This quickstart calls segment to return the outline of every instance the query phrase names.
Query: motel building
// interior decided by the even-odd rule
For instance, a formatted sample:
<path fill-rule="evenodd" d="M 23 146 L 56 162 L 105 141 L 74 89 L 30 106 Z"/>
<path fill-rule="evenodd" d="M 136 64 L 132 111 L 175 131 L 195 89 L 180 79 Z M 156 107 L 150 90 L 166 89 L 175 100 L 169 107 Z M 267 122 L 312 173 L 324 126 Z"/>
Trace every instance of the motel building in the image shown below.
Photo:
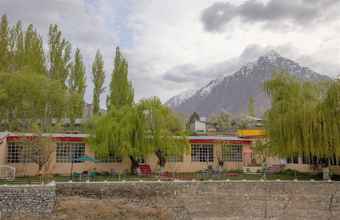
<path fill-rule="evenodd" d="M 228 170 L 242 170 L 245 172 L 260 172 L 262 168 L 260 163 L 257 162 L 255 153 L 253 151 L 252 147 L 255 142 L 264 135 L 263 131 L 257 131 L 249 130 L 247 131 L 239 131 L 237 135 L 233 136 L 211 136 L 205 135 L 188 137 L 190 145 L 189 150 L 181 156 L 172 157 L 168 157 L 164 171 L 181 173 L 190 172 L 196 172 L 206 170 L 210 167 L 215 170 L 220 169 L 220 162 L 223 161 L 223 169 Z M 44 173 L 51 174 L 68 175 L 72 172 L 94 171 L 101 173 L 102 172 L 129 172 L 131 163 L 129 157 L 119 157 L 112 154 L 104 160 L 97 158 L 91 148 L 87 143 L 88 134 L 64 134 L 44 134 L 52 139 L 55 143 L 55 148 L 51 154 L 51 158 L 45 169 Z M 16 168 L 16 176 L 31 175 L 38 175 L 38 166 L 30 161 L 28 149 L 22 140 L 28 137 L 32 137 L 32 134 L 0 132 L 0 166 L 10 166 Z M 314 172 L 318 171 L 308 158 L 300 157 L 282 159 L 273 157 L 267 160 L 268 167 L 282 166 L 285 169 L 291 169 L 303 172 Z M 141 163 L 148 164 L 153 172 L 159 169 L 157 157 L 153 154 L 139 159 Z M 336 173 L 340 173 L 340 160 L 338 164 L 333 164 L 332 170 Z M 91 161 L 80 161 L 76 159 L 87 156 L 95 159 L 95 162 Z"/>
<path fill-rule="evenodd" d="M 232 136 L 189 136 L 190 150 L 181 156 L 173 157 L 169 157 L 165 167 L 165 171 L 172 172 L 195 172 L 205 170 L 209 167 L 216 169 L 219 167 L 219 161 L 224 160 L 223 168 L 228 170 L 241 169 L 251 163 L 253 155 L 251 148 L 252 141 L 246 139 Z M 50 137 L 55 143 L 55 149 L 51 154 L 51 160 L 45 168 L 45 173 L 51 174 L 70 175 L 71 171 L 76 172 L 91 171 L 94 169 L 98 172 L 128 172 L 130 169 L 130 161 L 128 157 L 123 158 L 112 155 L 104 160 L 97 159 L 86 141 L 88 134 L 43 134 Z M 4 133 L 0 133 L 0 166 L 5 165 L 15 167 L 17 176 L 28 175 L 37 175 L 38 171 L 37 165 L 31 162 L 29 157 L 30 153 L 25 151 L 25 146 L 23 139 L 28 137 L 32 137 L 32 134 Z M 159 168 L 157 157 L 153 154 L 141 159 L 141 162 L 150 165 L 152 172 Z M 77 159 L 86 156 L 93 157 L 97 161 L 77 161 Z"/>

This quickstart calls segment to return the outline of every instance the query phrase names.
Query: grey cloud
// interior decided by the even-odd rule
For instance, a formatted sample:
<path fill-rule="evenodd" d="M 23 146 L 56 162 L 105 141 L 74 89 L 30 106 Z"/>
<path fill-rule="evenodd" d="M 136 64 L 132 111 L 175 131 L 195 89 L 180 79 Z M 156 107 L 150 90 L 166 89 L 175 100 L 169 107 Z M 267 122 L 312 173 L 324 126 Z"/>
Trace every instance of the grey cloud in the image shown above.
<path fill-rule="evenodd" d="M 296 0 L 292 1 L 280 0 L 271 0 L 265 4 L 265 3 L 259 1 L 249 0 L 238 6 L 225 2 L 218 2 L 203 10 L 201 16 L 201 20 L 206 31 L 213 32 L 220 32 L 224 30 L 226 24 L 227 24 L 236 18 L 240 18 L 242 22 L 253 23 L 259 22 L 260 23 L 266 24 L 266 27 L 273 27 L 277 24 L 291 23 L 300 26 L 313 23 L 320 20 L 326 19 L 330 19 L 330 15 L 337 16 L 330 10 L 340 5 L 338 0 Z"/>
<path fill-rule="evenodd" d="M 334 62 L 330 59 L 324 59 L 320 60 L 320 54 L 324 53 L 336 56 L 337 50 L 317 51 L 316 53 L 308 55 L 299 53 L 299 50 L 290 44 L 284 44 L 277 46 L 263 46 L 255 44 L 251 44 L 246 47 L 239 56 L 227 60 L 223 62 L 211 64 L 206 68 L 200 69 L 192 64 L 188 64 L 177 66 L 164 73 L 162 76 L 162 80 L 169 82 L 172 86 L 193 89 L 197 89 L 205 85 L 210 81 L 223 76 L 227 76 L 233 74 L 242 66 L 248 63 L 256 61 L 261 56 L 271 50 L 275 50 L 282 56 L 300 63 L 301 65 L 309 67 L 313 70 L 321 74 L 332 76 L 336 76 L 340 74 L 340 64 Z"/>
<path fill-rule="evenodd" d="M 234 57 L 222 62 L 212 64 L 205 68 L 199 68 L 192 64 L 186 64 L 177 66 L 167 71 L 162 75 L 162 79 L 169 82 L 176 84 L 189 85 L 194 85 L 195 87 L 199 87 L 206 84 L 208 82 L 219 77 L 232 74 L 238 70 L 241 66 L 245 64 L 253 61 L 261 55 L 270 48 L 263 48 L 257 45 L 249 45 L 242 52 L 239 57 Z"/>

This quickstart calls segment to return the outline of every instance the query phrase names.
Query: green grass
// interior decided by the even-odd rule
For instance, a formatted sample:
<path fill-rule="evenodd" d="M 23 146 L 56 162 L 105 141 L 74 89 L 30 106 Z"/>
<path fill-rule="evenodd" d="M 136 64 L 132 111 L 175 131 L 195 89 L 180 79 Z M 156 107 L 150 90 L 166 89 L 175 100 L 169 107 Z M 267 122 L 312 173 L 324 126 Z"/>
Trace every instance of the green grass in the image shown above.
<path fill-rule="evenodd" d="M 199 181 L 210 180 L 259 180 L 263 179 L 263 174 L 247 174 L 239 172 L 234 176 L 230 176 L 230 173 L 234 174 L 237 172 L 229 172 L 223 172 L 219 174 L 200 173 L 168 173 L 168 177 L 159 177 L 159 175 L 145 176 L 139 176 L 127 174 L 113 176 L 105 175 L 98 175 L 94 178 L 90 178 L 84 177 L 80 179 L 79 177 L 73 177 L 72 182 L 84 182 L 88 180 L 101 182 L 106 181 L 137 181 L 141 180 L 146 181 L 155 181 L 160 179 L 166 181 L 166 180 L 170 181 L 175 179 L 182 180 L 195 180 Z M 266 175 L 266 180 L 307 180 L 322 180 L 322 175 L 320 174 L 317 175 L 308 173 L 301 173 L 290 170 L 287 170 L 280 173 L 268 175 Z M 4 180 L 0 180 L 0 185 L 9 184 L 7 185 L 20 184 L 41 184 L 41 178 L 37 176 L 31 177 L 18 177 L 14 180 L 10 181 Z M 44 177 L 44 182 L 49 182 L 53 180 L 57 182 L 67 182 L 71 180 L 71 176 L 66 176 L 54 175 L 56 176 Z M 340 176 L 333 176 L 333 180 L 340 180 Z"/>

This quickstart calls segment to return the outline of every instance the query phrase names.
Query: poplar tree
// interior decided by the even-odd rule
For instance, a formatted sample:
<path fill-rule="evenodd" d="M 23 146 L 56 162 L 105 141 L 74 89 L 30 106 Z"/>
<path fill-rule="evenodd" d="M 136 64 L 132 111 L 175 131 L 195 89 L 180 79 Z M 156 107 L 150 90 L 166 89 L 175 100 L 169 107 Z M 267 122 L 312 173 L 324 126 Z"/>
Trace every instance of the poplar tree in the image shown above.
<path fill-rule="evenodd" d="M 248 115 L 255 117 L 256 116 L 255 109 L 255 105 L 253 96 L 250 96 L 248 100 Z"/>
<path fill-rule="evenodd" d="M 71 72 L 68 83 L 69 90 L 70 96 L 69 111 L 69 115 L 71 122 L 72 125 L 74 125 L 74 121 L 77 117 L 80 118 L 82 117 L 84 105 L 84 95 L 86 86 L 86 82 L 85 73 L 86 71 L 82 56 L 80 52 L 80 49 L 77 48 L 74 57 L 73 66 L 72 64 Z"/>
<path fill-rule="evenodd" d="M 104 90 L 103 85 L 105 77 L 104 68 L 104 63 L 103 58 L 99 50 L 97 50 L 95 58 L 92 65 L 92 74 L 94 87 L 93 90 L 93 114 L 95 115 L 99 113 L 100 109 L 100 97 L 102 93 Z"/>
<path fill-rule="evenodd" d="M 46 63 L 44 51 L 43 46 L 42 38 L 34 28 L 32 24 L 30 24 L 27 29 L 25 33 L 24 40 L 24 65 L 31 69 L 32 69 L 32 71 L 37 73 L 46 75 L 47 73 L 46 67 L 45 63 Z M 19 52 L 18 50 L 19 54 L 20 56 L 20 50 Z"/>
<path fill-rule="evenodd" d="M 110 85 L 110 91 L 107 103 L 109 109 L 115 108 L 119 108 L 126 105 L 131 106 L 133 102 L 134 97 L 133 90 L 132 86 L 128 79 L 128 64 L 126 60 L 122 55 L 120 51 L 119 47 L 116 48 L 116 53 L 114 61 L 114 68 L 112 73 L 112 77 Z"/>
<path fill-rule="evenodd" d="M 8 16 L 4 15 L 1 17 L 0 26 L 0 71 L 6 70 L 8 68 L 9 52 L 9 27 L 7 17 Z"/>
<path fill-rule="evenodd" d="M 49 77 L 58 80 L 66 89 L 66 80 L 68 77 L 70 73 L 71 65 L 71 45 L 66 39 L 62 37 L 62 33 L 59 29 L 57 25 L 50 25 L 49 30 L 48 38 L 49 48 L 49 62 L 50 66 L 49 71 Z"/>
<path fill-rule="evenodd" d="M 0 73 L 0 120 L 3 129 L 14 131 L 29 131 L 33 125 L 38 123 L 43 132 L 48 132 L 52 127 L 52 119 L 60 119 L 64 113 L 65 100 L 66 95 L 65 91 L 58 81 L 49 79 L 46 75 L 37 74 L 27 69 L 22 69 L 24 70 L 8 73 Z"/>
<path fill-rule="evenodd" d="M 10 33 L 10 43 L 9 41 L 10 47 L 10 58 L 11 56 L 10 62 L 11 62 L 10 66 L 9 71 L 16 71 L 22 68 L 23 68 L 25 60 L 24 38 L 24 33 L 22 29 L 22 25 L 21 21 L 19 21 L 11 28 Z"/>

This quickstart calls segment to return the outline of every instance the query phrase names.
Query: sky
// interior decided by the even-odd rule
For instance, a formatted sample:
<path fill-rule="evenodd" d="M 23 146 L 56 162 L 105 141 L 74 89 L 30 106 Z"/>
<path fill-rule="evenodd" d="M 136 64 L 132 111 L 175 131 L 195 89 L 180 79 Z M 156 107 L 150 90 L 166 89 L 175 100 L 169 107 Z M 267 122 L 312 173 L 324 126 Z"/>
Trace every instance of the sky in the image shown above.
<path fill-rule="evenodd" d="M 80 48 L 87 66 L 87 80 L 86 101 L 91 102 L 92 87 L 91 78 L 91 64 L 98 48 L 104 56 L 106 77 L 105 85 L 107 93 L 113 65 L 114 50 L 116 46 L 120 47 L 129 64 L 129 77 L 134 87 L 136 100 L 153 96 L 159 96 L 163 102 L 181 92 L 191 89 L 197 89 L 212 80 L 223 75 L 230 75 L 242 65 L 252 61 L 272 48 L 282 55 L 323 74 L 336 77 L 340 72 L 340 0 L 231 0 L 227 1 L 211 0 L 26 0 L 0 0 L 0 14 L 6 14 L 13 25 L 19 19 L 26 25 L 32 23 L 46 41 L 49 24 L 58 24 L 62 30 L 64 35 L 72 44 L 74 48 Z M 102 98 L 102 106 L 105 102 L 105 93 Z"/>

